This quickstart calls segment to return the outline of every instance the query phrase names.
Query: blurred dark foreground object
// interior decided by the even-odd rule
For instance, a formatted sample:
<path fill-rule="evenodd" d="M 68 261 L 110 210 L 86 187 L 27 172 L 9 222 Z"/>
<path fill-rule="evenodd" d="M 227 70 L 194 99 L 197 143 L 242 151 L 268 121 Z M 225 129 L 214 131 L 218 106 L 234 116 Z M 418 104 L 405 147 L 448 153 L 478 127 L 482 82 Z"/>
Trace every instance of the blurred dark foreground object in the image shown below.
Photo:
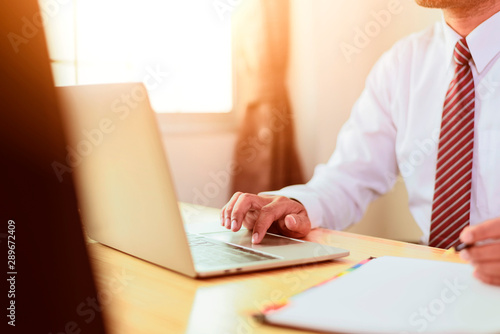
<path fill-rule="evenodd" d="M 51 166 L 54 161 L 64 162 L 66 153 L 62 119 L 58 109 L 40 12 L 36 0 L 10 1 L 0 0 L 0 166 L 0 213 L 0 250 L 2 285 L 0 303 L 2 328 L 1 333 L 76 333 L 105 333 L 100 307 L 91 308 L 87 302 L 96 298 L 96 291 L 86 250 L 72 181 L 69 177 L 60 183 Z M 8 253 L 8 247 L 15 252 Z"/>

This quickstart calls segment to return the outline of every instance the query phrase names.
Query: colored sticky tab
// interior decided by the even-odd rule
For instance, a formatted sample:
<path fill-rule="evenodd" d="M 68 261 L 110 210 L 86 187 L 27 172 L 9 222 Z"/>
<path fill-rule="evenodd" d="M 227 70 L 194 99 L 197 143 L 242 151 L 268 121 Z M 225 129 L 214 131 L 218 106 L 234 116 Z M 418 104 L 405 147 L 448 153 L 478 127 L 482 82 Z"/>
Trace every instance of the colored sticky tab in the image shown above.
<path fill-rule="evenodd" d="M 284 299 L 282 300 L 281 300 L 272 304 L 265 306 L 261 312 L 263 314 L 267 314 L 269 313 L 280 309 L 288 304 L 288 299 Z"/>
<path fill-rule="evenodd" d="M 364 260 L 351 267 L 340 273 L 336 275 L 331 278 L 324 281 L 313 287 L 312 288 L 319 286 L 320 286 L 335 279 L 351 272 L 365 264 L 374 259 L 374 257 L 370 257 L 370 258 Z"/>

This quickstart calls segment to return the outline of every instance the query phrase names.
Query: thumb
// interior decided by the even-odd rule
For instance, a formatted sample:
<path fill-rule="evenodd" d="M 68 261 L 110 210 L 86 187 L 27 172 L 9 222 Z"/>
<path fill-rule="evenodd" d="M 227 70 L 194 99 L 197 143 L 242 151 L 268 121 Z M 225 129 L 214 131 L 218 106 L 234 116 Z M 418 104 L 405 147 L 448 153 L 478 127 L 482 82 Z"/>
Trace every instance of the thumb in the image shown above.
<path fill-rule="evenodd" d="M 284 218 L 285 223 L 285 227 L 289 230 L 284 232 L 289 236 L 294 237 L 304 237 L 310 232 L 311 228 L 311 224 L 309 219 L 307 215 L 293 214 L 289 214 Z M 291 233 L 286 233 L 289 231 Z"/>

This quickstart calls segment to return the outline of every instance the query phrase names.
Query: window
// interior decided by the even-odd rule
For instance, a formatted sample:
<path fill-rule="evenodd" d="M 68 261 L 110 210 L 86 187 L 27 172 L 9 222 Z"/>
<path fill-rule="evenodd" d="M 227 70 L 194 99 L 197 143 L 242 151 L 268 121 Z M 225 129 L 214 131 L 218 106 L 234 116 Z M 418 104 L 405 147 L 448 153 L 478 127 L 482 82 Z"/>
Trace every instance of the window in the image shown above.
<path fill-rule="evenodd" d="M 232 110 L 232 77 L 230 13 L 223 15 L 214 8 L 212 1 L 202 0 L 39 0 L 44 15 L 51 59 L 56 85 L 66 85 L 141 81 L 147 86 L 153 108 L 160 113 L 223 113 Z"/>

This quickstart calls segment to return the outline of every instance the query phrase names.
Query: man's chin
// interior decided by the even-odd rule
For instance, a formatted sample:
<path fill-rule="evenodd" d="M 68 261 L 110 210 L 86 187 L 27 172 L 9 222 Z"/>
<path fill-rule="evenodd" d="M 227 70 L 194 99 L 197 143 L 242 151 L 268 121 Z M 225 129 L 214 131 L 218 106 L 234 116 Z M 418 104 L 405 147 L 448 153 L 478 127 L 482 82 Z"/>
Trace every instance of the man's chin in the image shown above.
<path fill-rule="evenodd" d="M 417 4 L 423 7 L 430 8 L 437 8 L 442 9 L 446 8 L 455 7 L 457 6 L 457 1 L 453 0 L 415 0 Z"/>

